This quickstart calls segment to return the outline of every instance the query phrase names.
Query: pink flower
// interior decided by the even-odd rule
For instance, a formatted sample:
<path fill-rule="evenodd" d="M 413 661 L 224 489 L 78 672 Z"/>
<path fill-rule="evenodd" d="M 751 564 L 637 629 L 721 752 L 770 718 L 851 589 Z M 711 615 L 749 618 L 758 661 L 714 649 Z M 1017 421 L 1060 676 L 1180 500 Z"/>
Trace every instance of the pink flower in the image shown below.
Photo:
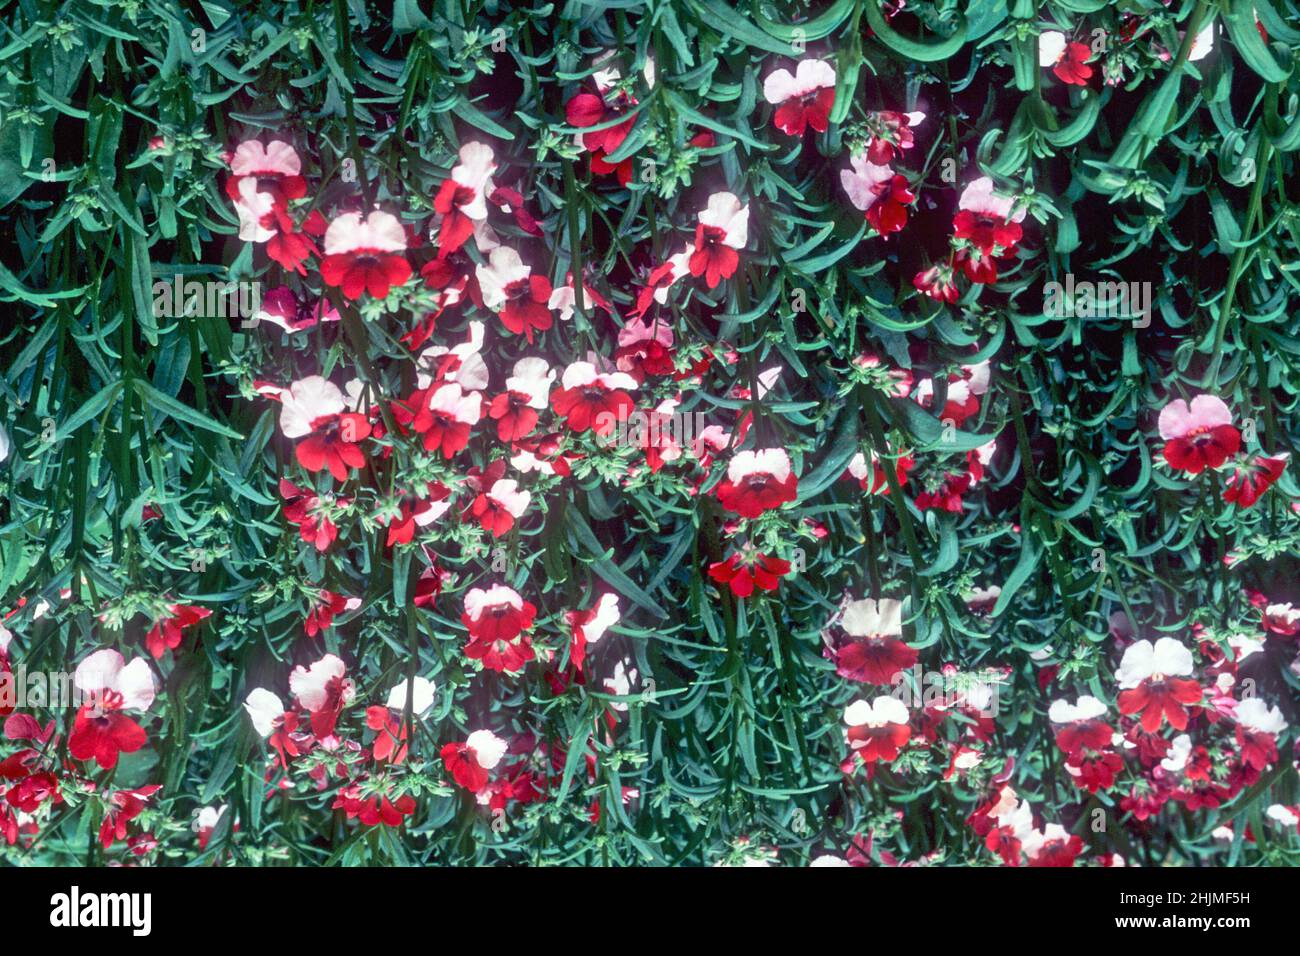
<path fill-rule="evenodd" d="M 865 217 L 882 237 L 901 230 L 907 221 L 906 206 L 916 201 L 906 178 L 895 174 L 889 167 L 872 164 L 863 156 L 854 156 L 851 160 L 851 170 L 841 170 L 841 182 L 853 205 L 864 212 Z"/>

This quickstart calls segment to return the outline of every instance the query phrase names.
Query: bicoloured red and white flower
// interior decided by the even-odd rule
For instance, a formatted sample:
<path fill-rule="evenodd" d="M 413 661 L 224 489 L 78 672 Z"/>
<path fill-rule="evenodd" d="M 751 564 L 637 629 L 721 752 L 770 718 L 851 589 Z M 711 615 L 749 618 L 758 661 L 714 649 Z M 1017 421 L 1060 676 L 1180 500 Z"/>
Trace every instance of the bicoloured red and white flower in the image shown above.
<path fill-rule="evenodd" d="M 1092 56 L 1092 50 L 1087 44 L 1068 40 L 1064 34 L 1057 31 L 1045 31 L 1039 35 L 1038 46 L 1040 67 L 1052 69 L 1054 73 L 1062 82 L 1073 85 L 1085 86 L 1093 71 L 1086 63 Z"/>
<path fill-rule="evenodd" d="M 561 321 L 570 321 L 577 305 L 577 293 L 572 272 L 568 272 L 565 283 L 554 287 L 547 303 L 550 310 L 559 312 Z M 598 308 L 608 313 L 612 312 L 612 304 L 584 281 L 583 286 L 583 307 L 589 313 Z"/>
<path fill-rule="evenodd" d="M 476 274 L 484 307 L 499 314 L 503 325 L 515 335 L 524 335 L 529 344 L 534 343 L 534 333 L 552 328 L 552 319 L 549 303 L 552 292 L 551 282 L 543 275 L 533 275 L 531 267 L 523 263 L 518 252 L 505 246 L 492 250 L 488 263 L 476 266 Z"/>
<path fill-rule="evenodd" d="M 1110 748 L 1114 732 L 1106 720 L 1107 708 L 1103 702 L 1091 695 L 1082 695 L 1072 704 L 1064 698 L 1053 701 L 1049 709 L 1049 720 L 1057 726 L 1056 741 L 1062 751 L 1073 758 L 1081 756 L 1087 751 L 1100 752 Z"/>
<path fill-rule="evenodd" d="M 1077 858 L 1085 848 L 1081 838 L 1068 832 L 1064 827 L 1058 824 L 1048 824 L 1041 830 L 1031 830 L 1022 841 L 1022 848 L 1031 867 L 1073 867 Z"/>
<path fill-rule="evenodd" d="M 1237 703 L 1235 710 L 1236 738 L 1243 763 L 1257 771 L 1263 771 L 1278 760 L 1277 737 L 1287 729 L 1287 724 L 1279 708 L 1275 706 L 1271 707 L 1258 697 L 1249 697 Z"/>
<path fill-rule="evenodd" d="M 598 175 L 616 174 L 620 184 L 627 185 L 633 177 L 631 156 L 612 164 L 608 158 L 619 150 L 633 127 L 636 118 L 628 115 L 637 102 L 631 95 L 615 88 L 622 76 L 617 69 L 606 67 L 595 72 L 592 77 L 597 93 L 581 92 L 566 102 L 566 120 L 570 126 L 590 131 L 577 134 L 576 140 L 580 146 L 590 152 L 592 172 Z"/>
<path fill-rule="evenodd" d="M 1191 652 L 1175 638 L 1163 637 L 1153 643 L 1144 639 L 1133 643 L 1126 649 L 1116 676 L 1121 691 L 1118 702 L 1121 713 L 1132 716 L 1140 715 L 1142 728 L 1149 734 L 1155 733 L 1166 718 L 1175 730 L 1181 731 L 1187 728 L 1189 717 L 1186 707 L 1201 702 L 1202 689 L 1196 680 L 1187 679 L 1194 669 Z"/>
<path fill-rule="evenodd" d="M 874 701 L 858 700 L 846 707 L 844 713 L 847 740 L 854 755 L 868 765 L 879 761 L 888 763 L 896 759 L 911 737 L 910 717 L 906 706 L 894 696 L 878 696 Z"/>
<path fill-rule="evenodd" d="M 476 223 L 483 223 L 487 217 L 487 200 L 493 189 L 491 177 L 497 167 L 491 146 L 477 142 L 468 142 L 460 147 L 459 162 L 441 186 L 434 200 L 435 211 L 441 216 L 438 237 L 438 256 L 443 258 L 460 248 L 474 233 Z"/>
<path fill-rule="evenodd" d="M 977 283 L 990 283 L 997 280 L 997 259 L 1012 256 L 1023 234 L 1020 224 L 1028 212 L 1016 199 L 996 192 L 991 177 L 980 177 L 966 186 L 959 200 L 959 210 L 953 221 L 956 260 L 963 268 L 968 278 Z"/>
<path fill-rule="evenodd" d="M 561 388 L 551 395 L 551 405 L 554 411 L 565 419 L 566 426 L 572 431 L 580 433 L 591 429 L 598 436 L 604 437 L 612 433 L 621 421 L 625 421 L 635 406 L 628 392 L 636 390 L 638 385 L 635 379 L 623 372 L 600 372 L 592 362 L 580 361 L 571 364 L 566 368 L 561 379 Z"/>
<path fill-rule="evenodd" d="M 446 768 L 457 784 L 475 795 L 481 793 L 488 785 L 490 771 L 498 765 L 508 749 L 507 742 L 486 729 L 471 732 L 464 743 L 449 743 L 443 746 L 440 753 Z"/>
<path fill-rule="evenodd" d="M 202 607 L 173 604 L 167 607 L 167 615 L 155 621 L 145 638 L 146 647 L 155 659 L 160 659 L 167 650 L 175 650 L 180 645 L 184 629 L 194 626 L 211 615 L 211 610 Z"/>
<path fill-rule="evenodd" d="M 578 671 L 582 671 L 589 647 L 600 641 L 609 628 L 619 623 L 621 617 L 617 595 L 608 592 L 601 596 L 592 608 L 565 612 L 565 618 L 570 628 L 570 660 Z"/>
<path fill-rule="evenodd" d="M 1160 412 L 1158 423 L 1159 434 L 1165 441 L 1163 456 L 1170 467 L 1195 475 L 1206 469 L 1216 469 L 1239 450 L 1242 436 L 1232 423 L 1232 413 L 1226 404 L 1216 396 L 1203 394 L 1194 397 L 1189 405 L 1184 399 L 1176 399 L 1167 404 Z"/>
<path fill-rule="evenodd" d="M 902 640 L 902 603 L 893 598 L 855 600 L 845 607 L 839 625 L 844 637 L 831 640 L 830 652 L 840 676 L 858 682 L 887 686 L 892 683 L 896 675 L 915 666 L 920 653 Z"/>
<path fill-rule="evenodd" d="M 408 544 L 413 540 L 417 530 L 429 527 L 442 518 L 451 507 L 450 489 L 438 482 L 428 482 L 425 487 L 425 495 L 403 494 L 399 506 L 398 516 L 388 520 L 388 533 L 385 546 L 390 547 L 399 544 Z"/>
<path fill-rule="evenodd" d="M 333 736 L 337 720 L 343 709 L 351 704 L 356 694 L 354 682 L 346 676 L 346 665 L 339 657 L 327 653 L 308 667 L 298 666 L 290 673 L 289 684 L 290 690 L 301 706 L 309 713 L 312 730 L 316 737 L 321 739 Z"/>
<path fill-rule="evenodd" d="M 256 732 L 276 750 L 282 767 L 287 770 L 290 758 L 302 755 L 311 745 L 310 735 L 298 730 L 299 716 L 296 711 L 287 711 L 279 697 L 274 693 L 263 688 L 253 688 L 246 697 L 244 705 Z"/>
<path fill-rule="evenodd" d="M 499 479 L 491 487 L 478 494 L 471 505 L 471 513 L 483 528 L 498 538 L 507 533 L 526 512 L 531 499 L 531 492 L 519 489 L 515 479 Z"/>
<path fill-rule="evenodd" d="M 324 255 L 320 267 L 321 278 L 329 285 L 340 288 L 346 299 L 357 300 L 365 291 L 375 298 L 384 299 L 392 288 L 405 284 L 413 273 L 404 253 L 407 247 L 407 235 L 401 223 L 394 215 L 374 209 L 363 219 L 360 212 L 346 213 L 331 222 L 325 234 Z"/>
<path fill-rule="evenodd" d="M 468 445 L 472 428 L 481 420 L 483 400 L 478 391 L 466 391 L 459 382 L 451 382 L 412 396 L 414 400 L 424 399 L 409 426 L 421 436 L 426 451 L 440 453 L 445 459 L 451 459 Z"/>
<path fill-rule="evenodd" d="M 671 326 L 660 319 L 649 323 L 638 317 L 632 317 L 618 333 L 618 347 L 615 353 L 615 364 L 619 371 L 627 372 L 639 383 L 644 383 L 648 376 L 667 376 L 676 373 L 673 350 L 674 334 Z"/>
<path fill-rule="evenodd" d="M 494 397 L 489 407 L 489 416 L 497 422 L 498 437 L 503 441 L 514 441 L 531 434 L 538 422 L 538 412 L 548 407 L 551 387 L 557 375 L 544 358 L 527 357 L 515 362 L 512 375 L 506 380 L 506 391 Z"/>
<path fill-rule="evenodd" d="M 773 120 L 776 127 L 791 136 L 801 136 L 809 126 L 817 132 L 826 132 L 829 126 L 829 117 L 835 101 L 836 74 L 832 65 L 826 61 L 814 59 L 803 59 L 797 66 L 793 74 L 787 69 L 776 69 L 764 79 L 763 94 L 767 102 L 777 107 Z"/>
<path fill-rule="evenodd" d="M 306 196 L 307 184 L 301 173 L 301 160 L 291 144 L 277 140 L 265 144 L 255 140 L 239 143 L 230 158 L 231 175 L 226 183 L 227 195 L 235 205 L 240 221 L 239 238 L 244 241 L 264 243 L 276 236 L 280 226 L 278 220 L 286 216 L 288 202 Z"/>
<path fill-rule="evenodd" d="M 649 310 L 652 304 L 664 305 L 667 301 L 669 290 L 677 281 L 692 273 L 690 264 L 694 253 L 694 248 L 690 245 L 650 271 L 645 285 L 639 290 L 635 306 L 629 315 L 639 317 Z"/>
<path fill-rule="evenodd" d="M 491 588 L 472 588 L 465 596 L 465 609 L 460 621 L 469 629 L 470 637 L 477 641 L 507 641 L 533 626 L 533 619 L 537 613 L 537 608 L 520 596 L 518 591 L 495 583 Z"/>
<path fill-rule="evenodd" d="M 343 392 L 334 384 L 321 376 L 309 376 L 293 383 L 279 394 L 282 405 L 280 420 L 281 431 L 289 439 L 300 439 L 295 450 L 298 461 L 304 468 L 313 473 L 327 469 L 336 480 L 342 482 L 347 480 L 350 470 L 365 467 L 366 457 L 358 443 L 371 435 L 371 425 L 364 415 L 349 411 Z"/>
<path fill-rule="evenodd" d="M 900 231 L 907 223 L 907 206 L 916 201 L 906 177 L 896 174 L 887 166 L 875 165 L 861 155 L 855 155 L 850 159 L 851 169 L 841 170 L 841 183 L 852 204 L 864 213 L 865 218 L 882 237 Z"/>
<path fill-rule="evenodd" d="M 377 762 L 404 763 L 407 753 L 407 727 L 403 719 L 409 704 L 412 720 L 421 719 L 431 710 L 436 699 L 436 685 L 423 676 L 416 675 L 409 681 L 404 679 L 390 690 L 384 706 L 373 706 L 367 709 L 366 723 L 377 734 L 371 746 L 372 754 Z"/>
<path fill-rule="evenodd" d="M 690 273 L 696 277 L 704 276 L 707 287 L 713 289 L 724 279 L 733 276 L 739 264 L 739 251 L 744 248 L 748 240 L 749 207 L 730 192 L 721 192 L 711 195 L 706 209 L 698 213 L 694 247 L 689 260 Z"/>
<path fill-rule="evenodd" d="M 716 488 L 717 497 L 724 509 L 746 518 L 756 518 L 764 512 L 778 508 L 797 499 L 797 478 L 793 473 L 789 455 L 782 449 L 770 448 L 738 452 L 729 462 L 726 478 Z"/>
<path fill-rule="evenodd" d="M 147 742 L 146 732 L 126 711 L 145 713 L 155 700 L 157 684 L 153 673 L 145 658 L 134 658 L 129 665 L 117 650 L 102 649 L 89 655 L 77 667 L 74 673 L 74 685 L 84 701 L 77 711 L 68 743 L 69 755 L 78 760 L 93 760 L 104 770 L 115 768 L 120 753 L 132 753 L 143 748 Z"/>
<path fill-rule="evenodd" d="M 339 314 L 324 297 L 313 300 L 298 297 L 290 288 L 281 286 L 269 290 L 262 298 L 259 308 L 252 317 L 257 323 L 266 322 L 280 327 L 284 332 L 292 334 L 315 326 L 320 322 L 339 322 Z"/>
<path fill-rule="evenodd" d="M 887 495 L 890 491 L 887 474 L 879 457 L 873 449 L 869 466 L 864 452 L 857 452 L 850 461 L 845 474 L 857 481 L 862 489 L 872 495 Z M 906 484 L 909 472 L 915 467 L 915 462 L 911 454 L 901 453 L 893 461 L 893 468 L 896 480 L 900 488 Z"/>

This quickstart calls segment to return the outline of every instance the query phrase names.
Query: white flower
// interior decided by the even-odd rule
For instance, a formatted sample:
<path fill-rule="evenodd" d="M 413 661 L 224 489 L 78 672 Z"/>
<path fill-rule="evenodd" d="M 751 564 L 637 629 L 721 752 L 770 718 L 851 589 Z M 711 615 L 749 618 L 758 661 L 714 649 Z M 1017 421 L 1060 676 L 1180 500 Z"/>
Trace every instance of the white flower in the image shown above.
<path fill-rule="evenodd" d="M 722 231 L 724 244 L 735 249 L 741 249 L 746 245 L 749 213 L 748 205 L 742 204 L 736 196 L 729 192 L 720 192 L 711 195 L 706 209 L 698 214 L 698 222 L 707 227 L 715 227 Z"/>
<path fill-rule="evenodd" d="M 346 672 L 346 665 L 339 657 L 327 653 L 308 668 L 298 666 L 291 672 L 289 683 L 291 691 L 305 709 L 314 713 L 324 708 L 329 701 L 329 686 L 334 679 L 341 680 L 342 692 L 342 703 L 349 704 L 356 693 L 351 681 L 343 679 Z"/>
<path fill-rule="evenodd" d="M 727 479 L 733 484 L 740 484 L 745 478 L 758 474 L 769 475 L 778 483 L 784 483 L 791 473 L 791 462 L 785 450 L 772 448 L 766 449 L 743 451 L 736 454 L 728 464 Z"/>
<path fill-rule="evenodd" d="M 1180 734 L 1173 739 L 1168 756 L 1160 762 L 1160 766 L 1169 773 L 1180 773 L 1186 765 L 1192 749 L 1191 737 L 1186 734 Z"/>
<path fill-rule="evenodd" d="M 500 311 L 507 299 L 506 290 L 513 283 L 527 279 L 531 274 L 531 268 L 523 263 L 518 253 L 514 249 L 505 246 L 492 249 L 487 266 L 482 264 L 475 267 L 484 306 L 492 311 Z"/>
<path fill-rule="evenodd" d="M 779 104 L 791 98 L 803 97 L 822 88 L 833 88 L 836 83 L 836 74 L 832 65 L 822 60 L 804 59 L 797 66 L 793 75 L 786 69 L 775 70 L 765 78 L 763 86 L 764 98 L 771 104 Z"/>

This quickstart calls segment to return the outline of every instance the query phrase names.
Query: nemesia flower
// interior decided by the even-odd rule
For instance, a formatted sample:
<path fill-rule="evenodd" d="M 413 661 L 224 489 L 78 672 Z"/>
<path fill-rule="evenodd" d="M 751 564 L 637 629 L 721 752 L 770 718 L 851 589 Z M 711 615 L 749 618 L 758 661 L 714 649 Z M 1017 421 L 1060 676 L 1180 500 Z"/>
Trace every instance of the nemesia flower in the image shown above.
<path fill-rule="evenodd" d="M 323 500 L 311 491 L 300 488 L 282 477 L 279 483 L 279 492 L 285 503 L 283 508 L 286 521 L 298 526 L 301 539 L 321 552 L 327 551 L 337 538 L 337 527 L 329 517 L 322 512 Z M 339 498 L 334 501 L 340 507 L 345 507 L 350 501 L 346 498 Z"/>
<path fill-rule="evenodd" d="M 239 143 L 230 159 L 231 175 L 226 184 L 227 195 L 235 205 L 240 221 L 239 236 L 240 240 L 263 243 L 277 235 L 277 217 L 285 215 L 289 201 L 305 197 L 307 189 L 306 181 L 301 174 L 301 162 L 296 151 L 290 144 L 278 140 L 265 144 L 255 140 Z"/>
<path fill-rule="evenodd" d="M 161 658 L 167 649 L 175 650 L 179 645 L 185 628 L 192 627 L 211 615 L 211 611 L 205 608 L 173 604 L 168 606 L 168 615 L 156 621 L 145 637 L 146 647 L 155 659 Z"/>
<path fill-rule="evenodd" d="M 902 641 L 902 603 L 898 600 L 883 598 L 855 600 L 844 608 L 840 623 L 847 640 L 834 643 L 833 654 L 837 673 L 846 679 L 878 685 L 890 685 L 897 674 L 914 666 L 919 658 L 919 652 Z"/>
<path fill-rule="evenodd" d="M 1012 256 L 1022 236 L 1021 223 L 1028 211 L 1017 204 L 1014 198 L 1004 196 L 996 192 L 991 177 L 979 177 L 966 186 L 959 200 L 959 210 L 953 221 L 953 237 L 957 244 L 956 262 L 961 265 L 968 278 L 977 283 L 990 283 L 998 278 L 996 259 Z"/>
<path fill-rule="evenodd" d="M 289 288 L 281 286 L 269 290 L 262 298 L 259 310 L 251 317 L 257 322 L 267 322 L 275 325 L 290 334 L 313 327 L 319 322 L 334 322 L 340 319 L 338 312 L 323 297 L 312 304 L 304 299 L 300 300 Z"/>
<path fill-rule="evenodd" d="M 551 394 L 551 405 L 555 412 L 565 418 L 566 427 L 575 432 L 593 430 L 597 436 L 606 436 L 612 433 L 620 420 L 625 420 L 635 405 L 627 392 L 638 388 L 635 379 L 623 372 L 600 373 L 591 362 L 579 361 L 571 364 L 566 368 L 561 379 L 562 388 Z"/>
<path fill-rule="evenodd" d="M 337 386 L 320 376 L 309 376 L 295 382 L 281 393 L 282 408 L 280 418 L 281 431 L 287 438 L 302 439 L 295 448 L 297 460 L 307 471 L 316 472 L 326 468 L 337 481 L 347 481 L 349 469 L 362 468 L 366 463 L 365 455 L 357 443 L 370 436 L 371 427 L 365 415 L 344 411 L 347 406 L 342 393 Z"/>
<path fill-rule="evenodd" d="M 116 766 L 119 754 L 139 751 L 147 742 L 147 734 L 125 711 L 147 712 L 156 695 L 156 680 L 145 659 L 136 657 L 129 665 L 117 650 L 103 649 L 89 654 L 74 671 L 74 685 L 86 701 L 78 709 L 68 743 L 68 753 L 77 760 L 94 760 L 105 771 Z"/>
<path fill-rule="evenodd" d="M 404 255 L 407 245 L 407 236 L 399 220 L 391 214 L 373 209 L 364 220 L 359 212 L 347 213 L 331 222 L 325 234 L 323 259 L 320 268 L 321 277 L 329 285 L 340 288 L 347 299 L 356 301 L 366 290 L 375 298 L 385 298 L 392 287 L 404 285 L 413 272 Z"/>
<path fill-rule="evenodd" d="M 473 588 L 466 594 L 461 622 L 468 628 L 473 641 L 510 641 L 526 629 L 531 628 L 536 612 L 535 606 L 525 600 L 513 589 L 500 585 L 495 585 L 487 589 Z"/>
<path fill-rule="evenodd" d="M 1226 502 L 1235 504 L 1242 509 L 1251 507 L 1281 476 L 1289 462 L 1289 452 L 1284 452 L 1272 457 L 1256 457 L 1246 466 L 1237 468 L 1232 476 L 1227 480 L 1223 496 Z"/>
<path fill-rule="evenodd" d="M 927 115 L 922 112 L 901 113 L 892 111 L 878 111 L 871 114 L 867 120 L 873 134 L 867 150 L 866 158 L 869 163 L 878 166 L 887 166 L 893 159 L 914 146 L 914 138 L 911 128 L 919 125 Z"/>
<path fill-rule="evenodd" d="M 1211 395 L 1198 395 L 1192 399 L 1190 406 L 1182 399 L 1173 400 L 1161 410 L 1158 423 L 1159 434 L 1165 441 L 1163 456 L 1170 466 L 1194 475 L 1207 468 L 1216 469 L 1237 452 L 1240 446 L 1241 435 L 1232 424 L 1232 413 L 1221 399 Z"/>
<path fill-rule="evenodd" d="M 789 562 L 746 547 L 723 561 L 709 565 L 709 576 L 719 584 L 726 584 L 736 598 L 746 598 L 752 594 L 756 586 L 761 590 L 776 591 L 780 583 L 780 578 L 790 572 L 791 566 Z"/>
<path fill-rule="evenodd" d="M 889 167 L 874 165 L 861 155 L 855 155 L 850 159 L 851 169 L 841 171 L 841 182 L 853 205 L 864 212 L 865 217 L 882 237 L 901 230 L 907 223 L 906 207 L 916 200 L 906 178 L 896 174 Z"/>
<path fill-rule="evenodd" d="M 602 595 L 594 606 L 587 610 L 565 611 L 565 618 L 571 629 L 570 659 L 578 671 L 582 671 L 586 656 L 588 646 L 598 642 L 609 628 L 618 623 L 621 619 L 617 594 L 607 593 Z"/>
<path fill-rule="evenodd" d="M 1149 734 L 1156 732 L 1166 717 L 1175 730 L 1182 731 L 1187 727 L 1188 715 L 1185 706 L 1201 701 L 1202 689 L 1196 681 L 1184 679 L 1194 671 L 1191 652 L 1174 638 L 1164 637 L 1153 643 L 1148 640 L 1137 641 L 1126 649 L 1116 676 L 1120 688 L 1119 707 L 1121 713 L 1128 715 L 1140 714 L 1142 727 Z"/>
<path fill-rule="evenodd" d="M 1064 83 L 1084 86 L 1094 71 L 1085 64 L 1092 55 L 1092 50 L 1087 44 L 1076 42 L 1068 42 L 1064 34 L 1056 31 L 1047 31 L 1039 35 L 1038 42 L 1040 66 L 1052 68 L 1055 75 Z"/>
<path fill-rule="evenodd" d="M 457 249 L 473 234 L 475 222 L 481 222 L 487 218 L 486 198 L 492 191 L 491 177 L 496 168 L 493 150 L 483 143 L 469 142 L 460 147 L 459 155 L 460 162 L 452 169 L 448 179 L 444 181 L 434 200 L 435 211 L 442 217 L 438 238 L 439 258 L 444 258 Z"/>
<path fill-rule="evenodd" d="M 355 687 L 351 679 L 346 678 L 346 665 L 339 657 L 327 653 L 308 667 L 298 666 L 291 672 L 289 680 L 290 690 L 302 708 L 309 712 L 313 733 L 319 738 L 332 737 L 336 722 L 343 708 L 351 704 L 355 697 Z"/>
<path fill-rule="evenodd" d="M 503 479 L 495 482 L 489 490 L 478 495 L 471 506 L 471 512 L 481 525 L 495 537 L 500 537 L 508 532 L 514 525 L 515 521 L 525 513 L 531 498 L 530 492 L 518 489 L 516 480 L 510 479 Z"/>
<path fill-rule="evenodd" d="M 829 125 L 829 115 L 834 104 L 836 77 L 834 68 L 824 60 L 804 59 L 798 65 L 793 75 L 786 69 L 775 70 L 764 79 L 763 95 L 768 102 L 778 107 L 774 117 L 774 124 L 789 136 L 801 136 L 809 125 L 818 132 L 826 132 Z"/>
<path fill-rule="evenodd" d="M 765 511 L 778 508 L 797 499 L 797 479 L 792 473 L 790 460 L 786 452 L 780 448 L 738 452 L 729 463 L 726 478 L 717 486 L 716 493 L 719 501 L 725 509 L 746 518 L 756 518 Z"/>
<path fill-rule="evenodd" d="M 354 610 L 361 606 L 361 598 L 347 597 L 322 589 L 319 593 L 316 602 L 307 615 L 304 622 L 304 630 L 308 637 L 315 637 L 332 626 L 334 617 L 348 610 Z"/>
<path fill-rule="evenodd" d="M 738 251 L 747 244 L 749 208 L 730 192 L 721 192 L 711 195 L 706 209 L 699 213 L 693 250 L 689 262 L 690 273 L 695 277 L 704 276 L 708 288 L 714 289 L 722 279 L 732 277 L 739 264 Z"/>
<path fill-rule="evenodd" d="M 513 334 L 524 335 L 530 346 L 534 341 L 534 332 L 548 330 L 552 324 L 549 302 L 552 292 L 551 284 L 545 276 L 533 275 L 530 267 L 524 264 L 516 251 L 507 247 L 492 249 L 488 264 L 480 264 L 475 268 L 484 307 L 499 314 L 503 325 Z"/>
<path fill-rule="evenodd" d="M 447 743 L 440 751 L 444 764 L 456 783 L 472 793 L 478 794 L 485 789 L 488 783 L 488 772 L 496 767 L 506 752 L 508 744 L 486 729 L 471 732 L 464 743 Z"/>
<path fill-rule="evenodd" d="M 864 453 L 858 451 L 850 461 L 846 471 L 846 475 L 859 482 L 860 487 L 870 495 L 887 495 L 890 491 L 887 475 L 878 455 L 872 450 L 870 468 Z M 915 462 L 911 454 L 901 454 L 892 462 L 896 480 L 900 488 L 907 483 L 908 472 L 914 468 Z"/>
<path fill-rule="evenodd" d="M 421 435 L 425 449 L 430 452 L 437 452 L 449 460 L 466 447 L 473 426 L 479 422 L 482 414 L 482 397 L 477 391 L 466 392 L 459 382 L 451 382 L 429 390 L 427 395 L 415 394 L 413 400 L 425 398 L 410 423 L 411 428 Z"/>
<path fill-rule="evenodd" d="M 117 840 L 126 840 L 128 832 L 128 823 L 140 815 L 146 807 L 149 799 L 163 787 L 155 784 L 145 786 L 132 790 L 117 790 L 108 795 L 99 833 L 99 841 L 102 848 L 107 849 Z"/>
<path fill-rule="evenodd" d="M 506 381 L 506 391 L 496 396 L 489 406 L 489 416 L 498 422 L 498 437 L 503 441 L 514 441 L 531 433 L 538 423 L 538 411 L 548 408 L 551 387 L 557 375 L 544 358 L 527 357 L 515 362 L 513 373 Z"/>
<path fill-rule="evenodd" d="M 1056 732 L 1056 741 L 1061 750 L 1072 757 L 1077 757 L 1087 750 L 1101 752 L 1110 745 L 1113 734 L 1111 727 L 1103 719 L 1107 712 L 1106 705 L 1096 698 L 1089 695 L 1082 695 L 1074 705 L 1063 699 L 1053 701 L 1049 709 L 1049 719 L 1053 724 L 1062 725 Z"/>
<path fill-rule="evenodd" d="M 870 703 L 864 700 L 855 701 L 844 709 L 844 722 L 847 726 L 846 737 L 855 756 L 869 764 L 879 761 L 888 762 L 895 760 L 911 736 L 910 718 L 906 706 L 897 698 L 890 696 L 880 696 Z"/>

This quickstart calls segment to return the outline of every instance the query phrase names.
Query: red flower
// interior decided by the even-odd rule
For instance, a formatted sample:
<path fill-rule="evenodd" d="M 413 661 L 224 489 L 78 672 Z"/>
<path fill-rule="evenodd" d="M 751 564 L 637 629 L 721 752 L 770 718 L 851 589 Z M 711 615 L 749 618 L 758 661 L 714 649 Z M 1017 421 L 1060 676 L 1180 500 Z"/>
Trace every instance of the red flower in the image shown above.
<path fill-rule="evenodd" d="M 1242 509 L 1251 507 L 1280 477 L 1287 465 L 1289 453 L 1283 453 L 1275 457 L 1258 457 L 1245 467 L 1239 467 L 1227 481 L 1223 496 L 1226 502 L 1235 504 Z"/>
<path fill-rule="evenodd" d="M 1053 68 L 1053 73 L 1066 84 L 1085 86 L 1093 73 L 1092 68 L 1086 65 L 1092 54 L 1090 47 L 1086 44 L 1078 42 L 1070 42 L 1067 46 L 1062 57 Z"/>
<path fill-rule="evenodd" d="M 594 365 L 588 362 L 579 361 L 567 366 L 562 378 L 562 387 L 551 395 L 551 405 L 555 412 L 565 418 L 567 427 L 574 432 L 582 432 L 592 428 L 597 436 L 611 435 L 619 420 L 626 420 L 634 405 L 627 391 L 637 389 L 636 381 L 624 372 L 598 373 Z"/>
<path fill-rule="evenodd" d="M 738 250 L 746 246 L 749 210 L 747 205 L 742 205 L 737 197 L 727 191 L 711 195 L 707 208 L 699 213 L 693 251 L 689 260 L 689 269 L 692 276 L 705 276 L 706 285 L 712 290 L 722 279 L 732 277 L 739 264 Z"/>
<path fill-rule="evenodd" d="M 132 753 L 144 747 L 147 742 L 147 735 L 137 722 L 120 711 L 122 695 L 107 691 L 100 700 L 81 706 L 77 712 L 69 742 L 69 753 L 77 760 L 95 760 L 102 769 L 110 769 L 117 765 L 119 753 Z"/>
<path fill-rule="evenodd" d="M 155 659 L 161 658 L 167 649 L 175 650 L 181 641 L 183 629 L 193 626 L 211 615 L 211 611 L 205 608 L 180 605 L 169 605 L 170 616 L 158 620 L 146 635 L 146 647 Z"/>
<path fill-rule="evenodd" d="M 347 480 L 350 469 L 359 469 L 365 467 L 366 457 L 358 443 L 371 435 L 371 426 L 366 416 L 356 413 L 346 413 L 313 422 L 313 431 L 298 443 L 295 451 L 298 462 L 308 471 L 314 473 L 327 469 L 336 481 L 343 482 Z"/>
<path fill-rule="evenodd" d="M 749 549 L 742 552 L 734 553 L 726 560 L 709 565 L 709 575 L 716 583 L 728 585 L 735 596 L 742 599 L 751 595 L 756 587 L 768 591 L 778 590 L 781 578 L 792 570 L 789 562 Z"/>

